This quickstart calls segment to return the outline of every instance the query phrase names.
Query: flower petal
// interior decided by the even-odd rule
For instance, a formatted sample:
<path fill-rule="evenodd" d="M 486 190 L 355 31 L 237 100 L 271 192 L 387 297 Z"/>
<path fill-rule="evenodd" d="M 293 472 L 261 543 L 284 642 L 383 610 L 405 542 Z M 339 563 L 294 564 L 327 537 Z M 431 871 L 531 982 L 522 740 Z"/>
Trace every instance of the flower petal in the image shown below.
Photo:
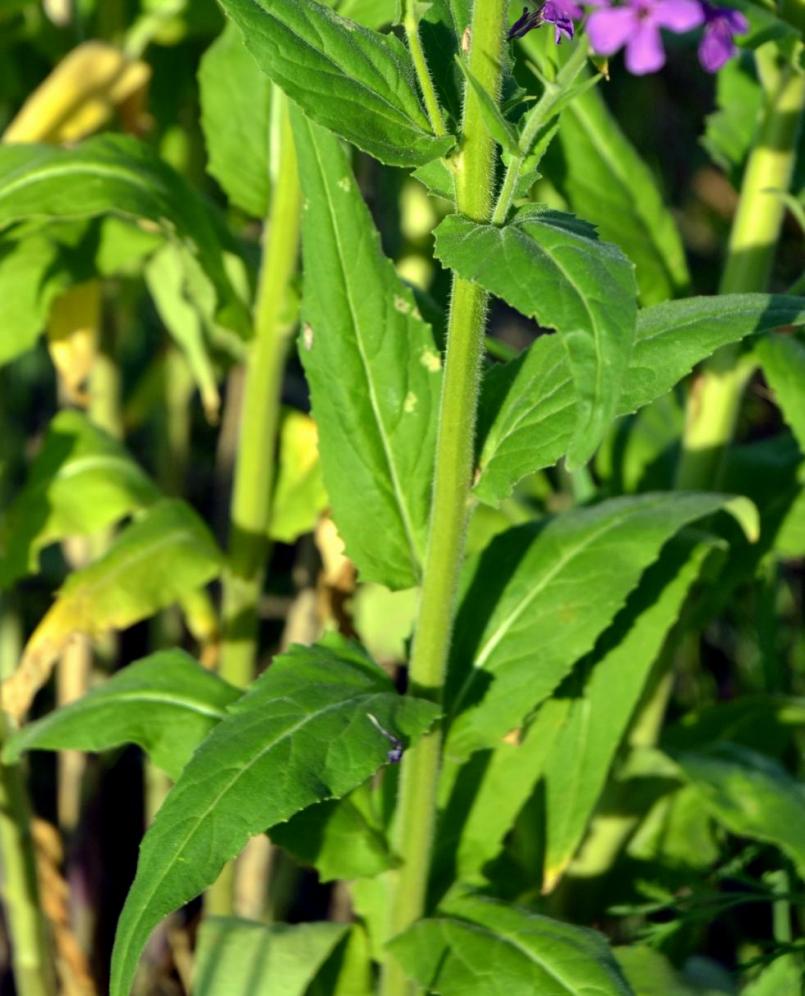
<path fill-rule="evenodd" d="M 657 0 L 652 4 L 651 17 L 655 24 L 678 33 L 685 32 L 702 24 L 705 19 L 705 14 L 701 4 L 695 0 Z"/>
<path fill-rule="evenodd" d="M 730 30 L 718 22 L 714 22 L 706 27 L 698 51 L 699 62 L 707 72 L 715 73 L 735 54 L 735 48 Z"/>
<path fill-rule="evenodd" d="M 640 23 L 638 28 L 628 42 L 625 61 L 627 70 L 634 75 L 643 75 L 655 72 L 665 64 L 665 55 L 658 27 L 649 20 L 645 20 Z"/>
<path fill-rule="evenodd" d="M 630 7 L 621 7 L 596 10 L 591 14 L 587 26 L 587 34 L 593 49 L 600 55 L 608 56 L 613 54 L 625 44 L 638 28 L 639 22 L 635 13 Z"/>

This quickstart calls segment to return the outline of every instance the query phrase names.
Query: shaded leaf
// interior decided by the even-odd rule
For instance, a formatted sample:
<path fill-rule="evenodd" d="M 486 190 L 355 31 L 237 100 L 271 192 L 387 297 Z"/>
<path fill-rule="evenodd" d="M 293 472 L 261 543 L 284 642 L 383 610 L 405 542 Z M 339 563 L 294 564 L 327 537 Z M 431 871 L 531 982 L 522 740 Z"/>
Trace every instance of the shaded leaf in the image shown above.
<path fill-rule="evenodd" d="M 507 496 L 521 477 L 552 464 L 567 452 L 576 420 L 575 405 L 570 372 L 561 344 L 552 336 L 542 336 L 513 362 L 491 369 L 484 380 L 479 417 L 479 472 L 474 494 L 481 500 L 493 504 Z M 616 411 L 618 415 L 629 414 L 667 393 L 690 370 L 722 345 L 785 325 L 805 323 L 805 299 L 782 295 L 746 294 L 696 298 L 664 303 L 638 312 L 636 339 Z"/>
<path fill-rule="evenodd" d="M 300 353 L 311 391 L 313 413 L 317 423 L 323 474 L 335 521 L 351 559 L 356 563 L 364 580 L 375 580 L 395 589 L 417 584 L 427 530 L 442 363 L 429 327 L 423 322 L 410 289 L 399 280 L 391 263 L 382 255 L 377 234 L 338 139 L 296 113 L 294 124 L 303 193 L 304 330 L 300 340 Z"/>
<path fill-rule="evenodd" d="M 396 694 L 387 676 L 356 647 L 333 635 L 312 647 L 296 647 L 275 659 L 270 667 L 232 707 L 230 716 L 216 727 L 192 756 L 143 840 L 137 874 L 119 921 L 112 963 L 111 996 L 128 996 L 140 954 L 150 933 L 163 916 L 182 905 L 214 881 L 224 863 L 240 851 L 248 839 L 315 803 L 347 794 L 387 761 L 388 744 L 368 718 L 371 713 L 386 729 L 405 737 L 416 737 L 434 721 L 437 709 L 430 703 Z"/>
<path fill-rule="evenodd" d="M 271 85 L 244 44 L 241 32 L 230 22 L 201 59 L 198 76 L 202 123 L 209 159 L 208 170 L 221 186 L 231 202 L 255 218 L 264 218 L 267 214 L 270 193 L 269 160 Z"/>
<path fill-rule="evenodd" d="M 7 587 L 27 573 L 37 571 L 39 552 L 48 545 L 72 536 L 92 535 L 128 514 L 151 504 L 160 497 L 157 488 L 121 444 L 76 410 L 64 410 L 56 415 L 50 423 L 42 448 L 32 464 L 26 483 L 4 514 L 0 528 L 0 586 Z"/>
<path fill-rule="evenodd" d="M 801 829 L 805 822 L 805 787 L 791 776 L 781 765 L 764 754 L 727 742 L 722 742 L 697 752 L 680 752 L 674 756 L 685 775 L 697 791 L 701 802 L 720 823 L 733 833 L 777 845 L 796 865 L 801 875 L 805 867 L 805 840 Z"/>
<path fill-rule="evenodd" d="M 18 718 L 25 713 L 35 693 L 45 681 L 68 640 L 75 632 L 97 637 L 108 630 L 127 627 L 178 601 L 219 574 L 222 557 L 207 527 L 188 505 L 178 500 L 160 500 L 148 508 L 139 519 L 122 531 L 102 557 L 87 567 L 72 573 L 59 592 L 55 602 L 31 636 L 17 670 L 4 682 L 1 688 L 5 710 Z"/>
<path fill-rule="evenodd" d="M 754 74 L 751 60 L 739 58 L 731 59 L 716 75 L 716 98 L 717 110 L 707 116 L 702 144 L 716 164 L 728 173 L 735 187 L 739 187 L 742 167 L 757 128 L 759 115 L 763 102 L 762 89 Z"/>
<path fill-rule="evenodd" d="M 200 930 L 194 966 L 193 983 L 193 996 L 278 996 L 302 996 L 318 970 L 347 931 L 347 925 L 334 923 L 266 924 L 229 917 L 204 917 Z"/>
<path fill-rule="evenodd" d="M 222 0 L 222 7 L 242 31 L 245 43 L 260 67 L 313 120 L 339 134 L 382 161 L 393 165 L 419 165 L 445 154 L 453 144 L 453 137 L 435 137 L 419 101 L 411 60 L 406 50 L 389 38 L 349 20 L 313 0 L 301 4 L 294 0 Z"/>
<path fill-rule="evenodd" d="M 388 945 L 408 974 L 428 990 L 448 996 L 488 996 L 530 992 L 554 996 L 628 996 L 631 992 L 603 937 L 592 930 L 577 927 L 489 899 L 468 897 L 449 903 L 442 914 L 419 921 Z"/>
<path fill-rule="evenodd" d="M 577 467 L 589 459 L 614 415 L 633 345 L 636 305 L 633 267 L 616 246 L 598 241 L 591 227 L 570 216 L 534 206 L 519 210 L 505 226 L 479 224 L 459 215 L 450 215 L 436 230 L 436 256 L 447 266 L 501 298 L 527 316 L 556 329 L 564 347 L 575 390 L 575 423 L 567 454 L 568 463 Z"/>
<path fill-rule="evenodd" d="M 26 725 L 9 739 L 2 754 L 6 763 L 14 763 L 25 751 L 73 749 L 88 751 L 103 751 L 128 743 L 136 743 L 146 751 L 153 762 L 175 780 L 199 743 L 226 716 L 226 708 L 243 693 L 206 669 L 182 650 L 174 649 L 157 652 L 128 666 L 78 700 Z"/>
<path fill-rule="evenodd" d="M 666 493 L 614 499 L 591 508 L 575 510 L 548 522 L 517 527 L 495 538 L 485 552 L 470 565 L 457 617 L 446 700 L 452 720 L 446 752 L 458 758 L 494 743 L 521 722 L 553 691 L 583 654 L 588 653 L 667 541 L 684 526 L 741 500 L 719 495 L 688 493 Z"/>
<path fill-rule="evenodd" d="M 125 136 L 103 135 L 69 149 L 40 145 L 0 145 L 0 226 L 26 218 L 80 218 L 112 213 L 150 220 L 191 250 L 215 287 L 218 300 L 218 318 L 222 324 L 246 335 L 250 328 L 249 312 L 236 293 L 224 269 L 217 230 L 209 215 L 210 209 L 180 176 L 143 144 Z"/>
<path fill-rule="evenodd" d="M 697 996 L 697 989 L 687 984 L 661 952 L 644 945 L 634 945 L 614 948 L 613 953 L 636 996 Z"/>
<path fill-rule="evenodd" d="M 805 455 L 805 345 L 793 336 L 776 335 L 764 337 L 756 346 L 756 352 L 760 360 L 764 374 L 775 395 L 783 416 L 795 436 L 801 452 Z"/>

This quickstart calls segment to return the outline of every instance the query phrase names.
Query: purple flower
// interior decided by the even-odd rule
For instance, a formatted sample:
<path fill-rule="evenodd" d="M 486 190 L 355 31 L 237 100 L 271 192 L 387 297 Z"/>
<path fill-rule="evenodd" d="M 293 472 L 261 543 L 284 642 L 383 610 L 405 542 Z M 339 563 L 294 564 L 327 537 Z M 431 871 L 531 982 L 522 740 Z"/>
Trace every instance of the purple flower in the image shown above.
<path fill-rule="evenodd" d="M 746 17 L 739 11 L 728 8 L 715 8 L 703 2 L 705 21 L 704 33 L 698 49 L 699 62 L 707 72 L 715 73 L 735 54 L 736 48 L 733 39 L 734 35 L 746 32 L 749 26 Z"/>
<path fill-rule="evenodd" d="M 657 71 L 664 65 L 665 57 L 660 34 L 660 27 L 679 33 L 693 29 L 704 21 L 705 15 L 699 0 L 628 0 L 624 5 L 616 7 L 602 6 L 591 14 L 587 27 L 587 32 L 593 48 L 599 55 L 610 56 L 626 45 L 626 67 L 632 74 L 641 75 Z"/>
<path fill-rule="evenodd" d="M 563 35 L 570 39 L 574 37 L 574 19 L 580 19 L 583 13 L 580 6 L 572 0 L 544 0 L 536 11 L 530 11 L 527 7 L 523 8 L 522 14 L 509 30 L 508 35 L 509 40 L 521 37 L 544 22 L 553 24 L 555 28 L 555 43 L 559 44 Z"/>

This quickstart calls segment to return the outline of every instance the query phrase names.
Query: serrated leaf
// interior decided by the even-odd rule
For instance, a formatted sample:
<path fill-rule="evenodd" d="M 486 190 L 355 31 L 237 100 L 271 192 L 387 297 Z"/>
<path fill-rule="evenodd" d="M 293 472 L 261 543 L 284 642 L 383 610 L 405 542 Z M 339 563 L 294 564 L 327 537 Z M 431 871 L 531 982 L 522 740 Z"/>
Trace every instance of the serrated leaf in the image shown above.
<path fill-rule="evenodd" d="M 128 666 L 78 700 L 26 725 L 7 741 L 2 755 L 6 763 L 14 763 L 25 751 L 73 749 L 87 751 L 103 751 L 128 743 L 136 743 L 148 753 L 153 763 L 175 780 L 199 743 L 226 715 L 226 708 L 243 693 L 206 669 L 182 650 L 175 649 L 157 652 Z"/>
<path fill-rule="evenodd" d="M 634 342 L 636 313 L 636 292 L 633 267 L 616 246 L 598 241 L 591 227 L 570 216 L 534 206 L 519 210 L 505 226 L 479 224 L 459 215 L 451 215 L 436 229 L 436 256 L 465 279 L 473 280 L 526 315 L 556 330 L 566 351 L 576 396 L 575 424 L 567 455 L 569 465 L 580 466 L 591 456 L 614 414 Z"/>
<path fill-rule="evenodd" d="M 25 574 L 37 570 L 38 553 L 48 545 L 72 536 L 91 535 L 132 512 L 150 505 L 160 497 L 157 488 L 119 442 L 89 421 L 86 416 L 75 410 L 65 410 L 56 415 L 50 423 L 42 448 L 32 464 L 26 483 L 4 514 L 0 526 L 0 586 L 8 587 Z"/>
<path fill-rule="evenodd" d="M 484 379 L 479 416 L 479 472 L 474 494 L 481 500 L 493 504 L 508 496 L 516 483 L 524 476 L 554 463 L 567 451 L 576 419 L 570 371 L 560 343 L 553 336 L 543 336 L 513 362 L 493 368 Z M 638 311 L 636 340 L 617 407 L 617 415 L 628 415 L 666 393 L 699 362 L 723 345 L 788 324 L 805 323 L 805 299 L 782 295 L 747 294 L 692 298 L 658 305 Z"/>
<path fill-rule="evenodd" d="M 219 574 L 222 563 L 222 556 L 206 526 L 187 504 L 178 500 L 160 500 L 148 508 L 141 517 L 121 532 L 103 556 L 92 564 L 71 574 L 59 592 L 55 602 L 31 636 L 17 670 L 4 682 L 1 688 L 5 710 L 18 718 L 26 712 L 35 693 L 44 683 L 68 640 L 77 632 L 96 637 L 109 630 L 127 627 L 178 601 Z"/>
<path fill-rule="evenodd" d="M 161 918 L 201 892 L 216 877 L 224 863 L 240 851 L 248 839 L 317 802 L 342 796 L 363 782 L 387 760 L 388 743 L 368 718 L 371 713 L 386 730 L 405 738 L 419 736 L 437 717 L 434 704 L 396 694 L 387 676 L 356 647 L 333 635 L 310 647 L 295 647 L 275 659 L 270 667 L 232 707 L 230 716 L 216 727 L 192 757 L 160 809 L 143 842 L 136 876 L 119 921 L 112 963 L 111 996 L 128 996 L 139 957 L 151 931 Z"/>
<path fill-rule="evenodd" d="M 224 9 L 242 31 L 245 43 L 262 71 L 283 89 L 311 119 L 345 137 L 360 148 L 386 163 L 407 166 L 421 165 L 446 153 L 454 143 L 453 137 L 435 137 L 419 101 L 412 64 L 406 50 L 380 34 L 343 17 L 313 0 L 301 4 L 294 0 L 220 0 Z"/>
<path fill-rule="evenodd" d="M 796 865 L 801 875 L 805 869 L 805 838 L 801 832 L 805 821 L 805 787 L 791 776 L 781 764 L 764 754 L 727 742 L 722 742 L 696 752 L 681 752 L 675 755 L 675 759 L 691 784 L 695 787 L 702 805 L 732 833 L 777 845 Z"/>
<path fill-rule="evenodd" d="M 428 522 L 438 402 L 441 380 L 441 360 L 430 329 L 421 319 L 413 295 L 381 252 L 378 236 L 356 184 L 345 153 L 335 137 L 296 113 L 294 125 L 303 194 L 304 330 L 300 340 L 300 354 L 311 390 L 313 413 L 317 423 L 323 475 L 338 529 L 364 580 L 376 580 L 391 588 L 407 588 L 417 584 Z"/>
<path fill-rule="evenodd" d="M 470 897 L 452 901 L 441 915 L 419 921 L 389 943 L 389 948 L 411 977 L 428 990 L 448 996 L 505 996 L 514 992 L 549 994 L 560 996 L 628 996 L 632 993 L 602 936 L 594 931 L 578 927 L 487 898 Z"/>
<path fill-rule="evenodd" d="M 279 996 L 302 996 L 318 970 L 347 931 L 347 925 L 333 923 L 267 924 L 234 918 L 235 917 L 205 917 L 200 928 L 193 975 L 193 996 Z"/>
<path fill-rule="evenodd" d="M 244 44 L 241 32 L 230 22 L 201 59 L 198 75 L 202 125 L 209 159 L 208 170 L 221 186 L 231 202 L 253 217 L 263 219 L 267 214 L 270 190 L 269 165 L 271 83 L 260 70 Z"/>
<path fill-rule="evenodd" d="M 756 345 L 756 352 L 761 364 L 766 379 L 772 389 L 783 416 L 795 436 L 801 452 L 805 455 L 805 345 L 792 336 L 775 335 L 766 337 Z"/>
<path fill-rule="evenodd" d="M 276 486 L 272 502 L 269 534 L 272 539 L 291 544 L 300 536 L 312 530 L 327 504 L 327 495 L 322 481 L 318 450 L 318 432 L 315 421 L 309 416 L 297 411 L 289 409 L 283 413 L 279 434 L 279 463 Z"/>
<path fill-rule="evenodd" d="M 543 892 L 551 892 L 576 853 L 604 786 L 615 755 L 645 688 L 668 631 L 677 618 L 686 597 L 714 545 L 706 542 L 681 543 L 669 550 L 647 574 L 596 649 L 571 681 L 585 682 L 579 693 L 547 702 L 543 708 L 548 712 L 558 707 L 565 717 L 558 735 L 553 738 L 544 770 L 546 827 Z"/>
<path fill-rule="evenodd" d="M 716 75 L 716 98 L 717 110 L 707 116 L 702 144 L 716 164 L 727 172 L 736 187 L 740 185 L 741 170 L 758 124 L 758 119 L 763 103 L 763 91 L 753 72 L 752 63 L 739 57 L 731 60 Z"/>
<path fill-rule="evenodd" d="M 191 250 L 214 285 L 218 300 L 218 318 L 222 324 L 245 335 L 250 329 L 248 310 L 236 293 L 223 266 L 222 251 L 216 228 L 209 216 L 209 208 L 184 180 L 145 145 L 127 137 L 116 135 L 104 135 L 87 141 L 74 148 L 65 149 L 39 145 L 0 145 L 0 227 L 27 218 L 83 218 L 110 213 L 150 220 Z"/>
<path fill-rule="evenodd" d="M 575 98 L 562 112 L 558 139 L 543 163 L 542 171 L 567 200 L 572 211 L 596 224 L 602 237 L 618 245 L 635 265 L 641 303 L 650 305 L 684 292 L 690 283 L 682 240 L 671 212 L 665 205 L 654 176 L 623 132 L 598 89 L 591 89 Z M 545 63 L 536 38 L 526 37 L 521 43 L 539 66 Z"/>
<path fill-rule="evenodd" d="M 729 505 L 729 496 L 678 492 L 613 499 L 591 508 L 572 511 L 544 524 L 519 526 L 495 538 L 484 553 L 471 564 L 457 617 L 446 701 L 451 720 L 446 751 L 457 758 L 494 744 L 523 720 L 553 691 L 582 655 L 589 652 L 667 541 L 686 525 Z"/>

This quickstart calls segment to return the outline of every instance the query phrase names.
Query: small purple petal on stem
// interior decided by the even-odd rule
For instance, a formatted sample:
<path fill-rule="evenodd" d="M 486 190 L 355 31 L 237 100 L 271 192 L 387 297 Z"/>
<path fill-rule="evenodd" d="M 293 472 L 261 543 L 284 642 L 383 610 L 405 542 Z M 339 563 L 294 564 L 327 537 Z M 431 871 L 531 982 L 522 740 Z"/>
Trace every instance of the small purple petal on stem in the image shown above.
<path fill-rule="evenodd" d="M 542 13 L 542 19 L 547 23 L 553 24 L 555 28 L 555 43 L 560 44 L 562 35 L 571 40 L 574 35 L 574 26 L 572 18 L 567 11 L 568 6 L 572 7 L 576 5 L 562 4 L 556 0 L 546 0 Z"/>
<path fill-rule="evenodd" d="M 622 7 L 596 10 L 590 16 L 587 26 L 587 34 L 591 44 L 596 53 L 605 56 L 613 55 L 617 51 L 626 43 L 636 30 L 639 22 L 634 11 L 631 7 Z"/>
<path fill-rule="evenodd" d="M 637 30 L 632 36 L 627 44 L 625 62 L 627 70 L 634 75 L 643 75 L 655 72 L 662 68 L 665 62 L 665 55 L 658 26 L 652 21 L 646 20 L 639 23 Z"/>
<path fill-rule="evenodd" d="M 741 12 L 727 8 L 714 8 L 705 4 L 704 11 L 706 21 L 703 35 L 698 51 L 700 64 L 707 72 L 716 73 L 736 52 L 733 36 L 747 31 L 749 27 L 747 19 Z"/>
<path fill-rule="evenodd" d="M 695 0 L 657 0 L 651 6 L 651 18 L 657 25 L 678 33 L 686 32 L 702 24 L 705 19 L 705 14 L 700 3 Z"/>

